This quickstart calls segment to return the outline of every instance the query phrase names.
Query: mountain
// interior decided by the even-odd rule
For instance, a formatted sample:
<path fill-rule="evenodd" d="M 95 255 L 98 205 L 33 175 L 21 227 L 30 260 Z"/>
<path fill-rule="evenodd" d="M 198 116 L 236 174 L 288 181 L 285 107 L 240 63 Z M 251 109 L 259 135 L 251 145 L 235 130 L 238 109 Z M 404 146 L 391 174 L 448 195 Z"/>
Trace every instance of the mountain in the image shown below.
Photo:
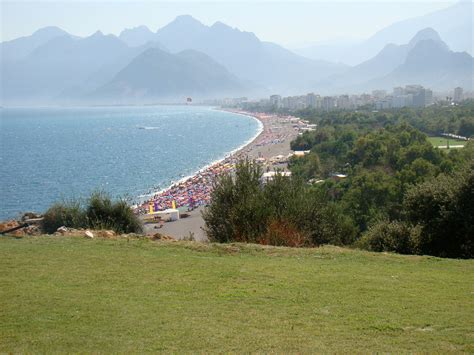
<path fill-rule="evenodd" d="M 164 68 L 169 66 L 168 60 L 173 57 L 183 69 L 191 66 L 190 58 L 186 57 L 187 50 L 192 50 L 194 59 L 200 63 L 201 76 L 195 74 L 191 76 L 189 91 L 192 95 L 208 95 L 216 88 L 221 88 L 223 92 L 243 94 L 241 88 L 253 89 L 244 94 L 266 95 L 271 92 L 290 93 L 309 90 L 314 81 L 332 74 L 346 70 L 345 66 L 322 61 L 315 61 L 297 55 L 275 44 L 261 41 L 252 33 L 232 28 L 220 22 L 207 26 L 187 15 L 179 17 L 154 33 L 144 26 L 123 30 L 119 37 L 103 34 L 99 31 L 87 38 L 79 38 L 64 34 L 61 30 L 52 28 L 40 30 L 29 38 L 19 39 L 19 43 L 35 43 L 37 46 L 30 45 L 31 52 L 24 51 L 25 57 L 18 56 L 13 60 L 2 64 L 2 102 L 9 104 L 35 104 L 76 102 L 79 97 L 92 97 L 88 94 L 117 80 L 117 74 L 123 69 L 131 70 L 136 64 L 135 59 L 144 60 L 143 53 L 165 61 Z M 149 95 L 165 95 L 156 87 L 147 85 Z M 159 73 L 155 67 L 150 67 L 161 77 L 167 78 L 166 73 Z M 212 81 L 211 68 L 216 71 L 217 79 Z M 197 51 L 206 56 L 206 60 L 196 56 Z M 148 49 L 160 49 L 160 57 L 153 51 Z M 133 80 L 122 78 L 124 82 L 134 83 Z M 198 79 L 203 80 L 203 85 L 198 85 Z M 170 95 L 175 95 L 176 91 L 171 90 Z"/>
<path fill-rule="evenodd" d="M 213 96 L 223 96 L 234 93 L 241 93 L 244 88 L 237 78 L 232 75 L 222 66 L 205 54 L 192 50 L 187 50 L 174 54 L 155 48 L 150 48 L 136 57 L 108 83 L 85 97 L 86 100 L 114 103 L 142 103 L 171 100 L 178 98 L 182 99 L 188 96 L 202 98 Z"/>
<path fill-rule="evenodd" d="M 453 52 L 442 42 L 428 39 L 420 41 L 410 50 L 404 63 L 389 74 L 381 78 L 371 81 L 370 86 L 380 88 L 389 88 L 413 83 L 420 84 L 435 90 L 446 90 L 459 86 L 469 91 L 473 89 L 474 77 L 474 58 L 465 52 Z"/>
<path fill-rule="evenodd" d="M 473 59 L 467 52 L 452 52 L 436 31 L 431 28 L 427 28 L 420 31 L 405 45 L 388 44 L 374 57 L 362 63 L 347 70 L 343 73 L 329 77 L 315 84 L 315 88 L 327 93 L 333 93 L 348 92 L 353 93 L 378 89 L 386 89 L 390 90 L 394 87 L 412 84 L 420 84 L 435 90 L 450 90 L 456 86 L 460 86 L 467 90 L 472 89 L 474 79 L 473 74 Z"/>
<path fill-rule="evenodd" d="M 14 62 L 25 58 L 40 46 L 57 37 L 65 36 L 72 37 L 68 33 L 57 27 L 50 26 L 52 27 L 46 27 L 38 30 L 31 35 L 0 43 L 0 57 L 3 62 Z"/>
<path fill-rule="evenodd" d="M 77 102 L 78 99 L 111 81 L 119 71 L 124 68 L 136 57 L 150 48 L 156 48 L 164 50 L 162 46 L 155 42 L 149 42 L 143 45 L 136 47 L 130 47 L 123 53 L 107 61 L 96 70 L 83 79 L 78 84 L 64 88 L 54 99 L 64 104 Z"/>
<path fill-rule="evenodd" d="M 104 35 L 99 31 L 91 36 L 84 38 L 75 38 L 68 36 L 62 36 L 54 38 L 37 48 L 25 58 L 2 66 L 3 86 L 3 99 L 7 101 L 20 101 L 27 100 L 33 102 L 45 102 L 58 95 L 65 89 L 81 85 L 85 80 L 98 71 L 104 66 L 115 62 L 129 51 L 129 47 L 113 35 Z"/>
<path fill-rule="evenodd" d="M 375 79 L 387 75 L 399 66 L 404 63 L 411 49 L 415 47 L 418 42 L 429 39 L 434 41 L 447 48 L 446 44 L 442 41 L 438 33 L 431 28 L 427 28 L 416 33 L 409 43 L 402 45 L 388 44 L 374 57 L 364 62 L 349 69 L 341 74 L 332 76 L 323 82 L 326 88 L 337 88 L 342 89 L 349 86 L 353 86 L 364 83 L 372 79 Z"/>
<path fill-rule="evenodd" d="M 136 47 L 144 45 L 155 40 L 155 35 L 148 27 L 144 26 L 140 26 L 130 29 L 125 29 L 120 33 L 119 38 L 130 47 Z"/>
<path fill-rule="evenodd" d="M 422 16 L 398 22 L 379 31 L 366 41 L 358 50 L 362 51 L 366 50 L 369 57 L 376 52 L 387 43 L 406 43 L 410 38 L 412 34 L 424 28 L 430 27 L 437 31 L 452 50 L 457 51 L 465 51 L 472 54 L 473 46 L 472 38 L 473 14 L 473 3 L 469 0 L 467 1 L 460 1 L 450 7 Z"/>
<path fill-rule="evenodd" d="M 187 49 L 193 49 L 205 53 L 227 68 L 230 72 L 245 81 L 266 87 L 270 90 L 283 93 L 295 90 L 306 90 L 314 80 L 345 70 L 346 66 L 322 61 L 311 60 L 297 55 L 275 44 L 261 41 L 252 33 L 229 27 L 221 22 L 217 22 L 211 26 L 204 25 L 190 16 L 178 16 L 173 22 L 158 30 L 155 37 L 157 41 L 174 53 Z"/>
<path fill-rule="evenodd" d="M 366 40 L 356 44 L 344 42 L 340 43 L 336 42 L 332 42 L 326 43 L 322 46 L 315 46 L 298 50 L 296 52 L 309 58 L 331 60 L 337 62 L 341 62 L 350 65 L 357 65 L 371 58 L 381 51 L 387 44 L 391 43 L 399 45 L 408 42 L 413 34 L 424 28 L 432 28 L 437 31 L 452 50 L 457 51 L 465 51 L 473 55 L 473 3 L 469 0 L 462 0 L 447 8 L 430 13 L 426 15 L 413 18 L 397 22 L 382 29 Z"/>

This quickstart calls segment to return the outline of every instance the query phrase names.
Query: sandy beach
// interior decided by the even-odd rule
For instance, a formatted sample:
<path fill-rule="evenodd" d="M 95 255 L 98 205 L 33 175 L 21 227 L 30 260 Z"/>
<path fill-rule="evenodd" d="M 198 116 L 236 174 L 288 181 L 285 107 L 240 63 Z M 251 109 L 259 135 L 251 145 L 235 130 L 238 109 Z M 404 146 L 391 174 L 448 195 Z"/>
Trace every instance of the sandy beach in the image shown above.
<path fill-rule="evenodd" d="M 261 132 L 255 139 L 239 150 L 220 161 L 200 171 L 195 175 L 172 186 L 168 189 L 155 194 L 152 199 L 139 206 L 140 216 L 145 217 L 151 203 L 155 211 L 165 210 L 172 207 L 173 201 L 180 210 L 184 212 L 179 220 L 165 223 L 145 223 L 145 233 L 149 235 L 159 233 L 178 239 L 188 238 L 192 236 L 195 240 L 203 241 L 207 240 L 204 230 L 204 221 L 201 215 L 202 211 L 209 202 L 213 182 L 220 174 L 232 172 L 235 163 L 241 159 L 247 158 L 258 161 L 263 167 L 265 172 L 277 169 L 285 170 L 287 166 L 286 161 L 291 152 L 290 143 L 305 126 L 304 122 L 292 116 L 283 116 L 228 110 L 232 112 L 254 117 L 260 121 L 263 127 Z"/>

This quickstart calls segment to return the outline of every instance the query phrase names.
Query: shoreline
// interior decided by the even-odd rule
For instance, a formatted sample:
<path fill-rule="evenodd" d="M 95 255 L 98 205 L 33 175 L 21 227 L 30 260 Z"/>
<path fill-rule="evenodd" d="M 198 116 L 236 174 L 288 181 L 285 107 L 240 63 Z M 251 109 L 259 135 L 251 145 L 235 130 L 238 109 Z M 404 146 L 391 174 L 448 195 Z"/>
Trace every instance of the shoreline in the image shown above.
<path fill-rule="evenodd" d="M 161 223 L 151 223 L 145 224 L 145 233 L 149 235 L 159 233 L 179 239 L 193 235 L 194 239 L 203 241 L 207 239 L 203 229 L 205 223 L 200 213 L 210 201 L 214 181 L 222 174 L 232 172 L 237 161 L 243 158 L 251 158 L 268 169 L 287 169 L 287 158 L 292 155 L 289 143 L 299 134 L 302 123 L 300 119 L 293 116 L 279 116 L 275 114 L 255 113 L 238 110 L 219 109 L 223 111 L 251 117 L 261 123 L 259 131 L 246 143 L 229 153 L 221 159 L 202 168 L 193 175 L 182 179 L 169 187 L 156 193 L 139 205 L 134 210 L 144 217 L 148 213 L 151 203 L 154 211 L 162 211 L 172 207 L 172 201 L 176 202 L 176 207 L 182 209 L 187 207 L 186 217 L 173 222 Z"/>
<path fill-rule="evenodd" d="M 138 208 L 145 203 L 158 194 L 162 194 L 172 189 L 174 186 L 185 183 L 200 174 L 232 157 L 233 155 L 238 154 L 258 139 L 258 137 L 265 131 L 265 126 L 261 119 L 255 114 L 248 112 L 210 107 L 210 110 L 231 113 L 251 118 L 258 122 L 259 126 L 256 134 L 244 142 L 243 144 L 227 153 L 221 158 L 215 160 L 205 165 L 194 172 L 175 181 L 172 181 L 170 185 L 157 191 L 137 196 L 135 199 L 140 201 L 138 205 L 133 205 L 132 208 Z"/>

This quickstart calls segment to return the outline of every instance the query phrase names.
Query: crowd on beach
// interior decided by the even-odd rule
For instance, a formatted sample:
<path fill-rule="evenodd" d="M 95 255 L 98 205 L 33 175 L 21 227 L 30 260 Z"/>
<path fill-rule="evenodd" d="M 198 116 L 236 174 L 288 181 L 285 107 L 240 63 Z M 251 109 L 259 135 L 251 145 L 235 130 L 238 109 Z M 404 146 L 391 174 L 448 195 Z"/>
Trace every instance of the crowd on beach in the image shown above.
<path fill-rule="evenodd" d="M 239 160 L 252 155 L 252 151 L 260 147 L 282 143 L 289 138 L 287 133 L 282 132 L 273 125 L 278 122 L 283 118 L 274 115 L 260 114 L 255 114 L 254 117 L 260 120 L 263 125 L 263 130 L 255 140 L 236 153 L 227 157 L 219 162 L 210 166 L 184 181 L 179 182 L 173 185 L 169 188 L 156 194 L 149 200 L 136 207 L 137 213 L 144 214 L 149 212 L 151 205 L 154 212 L 161 211 L 172 208 L 185 208 L 189 211 L 199 207 L 209 204 L 212 190 L 214 183 L 219 176 L 226 173 L 232 173 L 235 168 L 235 165 Z"/>

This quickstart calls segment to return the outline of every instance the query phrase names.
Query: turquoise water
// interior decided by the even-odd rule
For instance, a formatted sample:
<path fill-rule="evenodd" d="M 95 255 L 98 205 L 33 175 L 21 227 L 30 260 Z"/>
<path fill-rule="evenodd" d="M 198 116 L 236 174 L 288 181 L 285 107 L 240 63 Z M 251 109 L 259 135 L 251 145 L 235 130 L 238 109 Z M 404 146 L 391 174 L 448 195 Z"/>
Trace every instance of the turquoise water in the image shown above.
<path fill-rule="evenodd" d="M 175 106 L 150 106 L 144 107 L 45 108 L 1 108 L 0 129 L 0 182 L 1 188 L 0 219 L 14 217 L 24 211 L 45 211 L 53 202 L 65 199 L 86 197 L 94 190 L 105 190 L 114 197 L 127 197 L 132 202 L 144 195 L 167 187 L 173 182 L 191 174 L 208 164 L 223 157 L 249 140 L 259 131 L 260 123 L 249 117 L 215 110 L 205 107 Z"/>

